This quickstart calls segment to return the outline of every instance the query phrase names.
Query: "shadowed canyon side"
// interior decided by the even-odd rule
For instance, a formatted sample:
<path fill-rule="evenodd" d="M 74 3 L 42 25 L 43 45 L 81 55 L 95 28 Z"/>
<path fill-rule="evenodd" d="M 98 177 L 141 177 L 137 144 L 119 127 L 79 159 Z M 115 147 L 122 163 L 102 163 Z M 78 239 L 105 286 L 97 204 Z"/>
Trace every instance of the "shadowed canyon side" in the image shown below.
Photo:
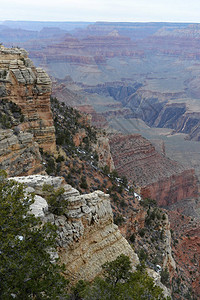
<path fill-rule="evenodd" d="M 21 109 L 22 113 L 24 116 L 24 122 L 20 125 L 20 129 L 32 133 L 36 142 L 46 151 L 54 152 L 56 148 L 55 137 L 55 132 L 50 105 L 51 81 L 45 71 L 40 68 L 35 68 L 31 60 L 27 56 L 27 52 L 22 49 L 14 48 L 10 49 L 0 46 L 0 96 L 2 100 L 7 100 L 17 104 Z"/>
<path fill-rule="evenodd" d="M 135 185 L 139 187 L 141 195 L 145 198 L 148 197 L 156 200 L 160 206 L 168 206 L 176 202 L 184 199 L 197 197 L 198 188 L 197 187 L 197 179 L 193 169 L 187 170 L 176 162 L 157 152 L 151 143 L 140 135 L 137 134 L 124 136 L 117 134 L 110 138 L 111 151 L 115 166 L 119 174 L 126 175 L 129 180 L 133 181 Z"/>

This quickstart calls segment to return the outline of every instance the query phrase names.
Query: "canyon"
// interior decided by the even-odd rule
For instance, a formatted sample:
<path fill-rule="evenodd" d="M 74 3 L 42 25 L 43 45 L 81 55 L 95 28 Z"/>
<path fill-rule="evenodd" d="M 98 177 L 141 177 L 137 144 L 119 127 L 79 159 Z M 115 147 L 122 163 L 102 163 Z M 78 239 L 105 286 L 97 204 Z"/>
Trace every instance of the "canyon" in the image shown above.
<path fill-rule="evenodd" d="M 198 182 L 194 169 L 199 177 L 199 158 L 197 150 L 193 162 L 190 151 L 182 160 L 185 145 L 194 145 L 198 149 L 199 133 L 199 102 L 198 79 L 199 75 L 198 62 L 198 29 L 194 25 L 182 24 L 151 24 L 143 25 L 129 24 L 111 24 L 98 23 L 90 25 L 86 28 L 58 36 L 52 43 L 52 38 L 43 40 L 42 45 L 39 39 L 33 42 L 27 41 L 18 44 L 28 49 L 32 58 L 36 64 L 42 66 L 51 74 L 53 81 L 53 96 L 57 96 L 62 101 L 92 115 L 92 122 L 98 126 L 110 130 L 110 147 L 103 139 L 102 156 L 111 149 L 113 160 L 119 175 L 125 175 L 134 182 L 134 186 L 144 198 L 149 197 L 157 200 L 158 204 L 169 209 L 173 207 L 175 212 L 167 212 L 177 237 L 181 240 L 178 229 L 174 224 L 173 213 L 176 213 L 177 220 L 182 218 L 182 212 L 187 215 L 189 210 L 189 203 L 194 203 L 194 210 L 199 211 L 198 190 Z M 25 117 L 24 123 L 18 125 L 19 129 L 27 132 L 25 141 L 34 157 L 28 156 L 32 163 L 27 161 L 26 168 L 22 166 L 19 172 L 15 174 L 13 167 L 9 171 L 10 150 L 15 149 L 10 139 L 17 145 L 16 138 L 20 140 L 18 148 L 23 149 L 22 132 L 15 134 L 13 139 L 11 130 L 6 131 L 6 143 L 12 146 L 8 149 L 8 153 L 4 153 L 7 162 L 1 161 L 1 166 L 8 171 L 11 176 L 35 174 L 45 172 L 39 148 L 56 153 L 53 123 L 48 97 L 50 96 L 50 81 L 43 71 L 27 64 L 28 56 L 24 53 L 15 55 L 14 68 L 10 62 L 6 65 L 1 65 L 8 74 L 5 79 L 2 71 L 2 95 L 4 99 L 9 99 L 8 91 L 14 87 L 15 91 L 11 93 L 12 101 L 19 105 Z M 197 223 L 194 233 L 187 228 L 183 229 L 182 235 L 189 233 L 194 241 L 194 248 L 188 238 L 175 249 L 176 255 L 176 262 L 181 264 L 182 272 L 185 272 L 184 262 L 188 259 L 183 255 L 183 243 L 188 248 L 189 258 L 198 248 L 198 242 L 199 228 Z M 127 225 L 137 221 L 143 222 L 138 226 L 144 226 L 145 216 L 141 209 L 141 218 L 133 213 L 128 216 Z M 192 286 L 198 293 L 197 273 L 194 273 Z M 113 200 L 112 205 L 115 213 L 123 214 L 126 208 L 117 209 Z M 125 224 L 120 227 L 123 234 L 127 236 L 128 230 Z M 35 75 L 26 80 L 26 68 Z M 106 161 L 113 169 L 113 163 L 110 155 Z M 33 104 L 28 110 L 24 100 L 29 101 Z M 193 46 L 187 46 L 188 35 Z M 127 205 L 134 205 L 123 196 Z M 125 136 L 116 134 L 116 129 L 122 132 Z M 175 140 L 178 144 L 178 151 L 175 144 L 170 142 Z M 79 131 L 78 140 L 84 138 Z M 141 136 L 151 137 L 151 142 Z M 12 70 L 20 69 L 20 75 Z M 3 133 L 3 146 L 5 141 L 5 133 Z M 29 92 L 33 99 L 28 99 Z M 2 48 L 3 56 L 6 49 Z M 172 38 L 173 33 L 177 38 Z"/>

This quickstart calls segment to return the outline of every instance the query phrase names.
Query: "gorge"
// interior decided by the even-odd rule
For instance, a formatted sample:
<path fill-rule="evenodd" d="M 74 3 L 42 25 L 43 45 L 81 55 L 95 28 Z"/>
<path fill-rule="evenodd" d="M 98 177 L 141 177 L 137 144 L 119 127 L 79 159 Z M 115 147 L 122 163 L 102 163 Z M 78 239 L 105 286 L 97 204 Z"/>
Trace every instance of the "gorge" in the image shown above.
<path fill-rule="evenodd" d="M 24 50 L 14 48 L 10 49 L 1 46 L 1 107 L 0 112 L 7 122 L 1 123 L 0 158 L 1 168 L 5 169 L 10 176 L 25 176 L 35 174 L 46 175 L 45 170 L 52 160 L 55 165 L 55 170 L 51 171 L 50 175 L 64 176 L 66 182 L 72 182 L 76 189 L 75 210 L 82 211 L 84 202 L 89 207 L 91 197 L 92 212 L 100 213 L 100 233 L 96 232 L 98 226 L 85 228 L 86 240 L 80 241 L 80 249 L 73 245 L 71 254 L 67 254 L 61 249 L 63 259 L 83 255 L 80 260 L 70 266 L 74 273 L 75 268 L 82 279 L 86 276 L 81 266 L 88 263 L 88 254 L 95 265 L 97 259 L 94 253 L 99 250 L 91 245 L 102 242 L 102 257 L 111 257 L 103 251 L 109 246 L 109 239 L 118 240 L 121 248 L 127 249 L 126 254 L 136 257 L 111 220 L 112 216 L 107 197 L 96 190 L 101 189 L 111 194 L 111 203 L 115 219 L 120 216 L 127 220 L 119 226 L 121 231 L 126 238 L 130 238 L 132 234 L 136 235 L 135 246 L 139 254 L 141 245 L 150 254 L 150 246 L 143 241 L 139 233 L 141 229 L 146 228 L 147 210 L 141 207 L 140 201 L 129 195 L 130 191 L 123 190 L 122 194 L 116 189 L 117 181 L 111 184 L 110 175 L 115 166 L 120 176 L 127 176 L 130 186 L 141 196 L 155 199 L 160 206 L 165 207 L 174 231 L 172 256 L 175 256 L 178 271 L 174 271 L 173 263 L 166 265 L 170 271 L 171 280 L 179 274 L 184 278 L 181 284 L 181 292 L 186 294 L 188 285 L 192 285 L 196 294 L 199 293 L 197 280 L 199 267 L 190 262 L 186 270 L 184 263 L 197 252 L 199 256 L 199 228 L 198 217 L 199 213 L 198 184 L 199 169 L 198 160 L 199 121 L 198 90 L 198 36 L 192 47 L 187 46 L 183 56 L 180 45 L 185 45 L 184 35 L 186 24 L 179 25 L 175 24 L 162 30 L 162 24 L 148 25 L 146 29 L 142 26 L 133 31 L 130 26 L 127 32 L 123 23 L 116 30 L 116 24 L 96 24 L 70 35 L 64 32 L 52 43 L 51 39 L 43 41 L 43 49 L 39 40 L 34 43 L 28 40 L 23 43 L 36 63 L 44 67 L 53 78 L 53 97 L 57 96 L 60 101 L 92 115 L 92 122 L 109 132 L 108 137 L 102 132 L 98 132 L 96 141 L 89 141 L 89 145 L 93 149 L 89 160 L 83 157 L 87 142 L 85 138 L 90 131 L 90 117 L 78 117 L 70 134 L 74 134 L 73 142 L 78 150 L 56 143 L 62 126 L 67 130 L 65 105 L 61 104 L 60 108 L 50 109 L 51 80 L 41 68 L 35 68 Z M 194 161 L 188 155 L 182 160 L 183 147 L 182 143 L 196 146 Z M 183 214 L 187 225 L 180 233 L 175 219 L 182 220 Z M 88 216 L 72 216 L 72 223 L 82 218 L 82 223 L 88 222 Z M 195 26 L 189 25 L 186 33 L 192 36 Z M 180 144 L 178 151 L 171 142 L 175 137 Z M 108 175 L 100 172 L 107 164 L 110 168 Z M 110 251 L 116 251 L 116 255 L 122 253 L 117 244 Z M 9 107 L 8 100 L 16 104 L 20 109 Z M 183 243 L 187 247 L 188 256 L 183 256 Z M 95 251 L 89 254 L 83 251 L 88 246 Z M 182 38 L 171 39 L 171 31 L 175 35 L 182 35 Z M 192 244 L 187 238 L 181 239 L 186 233 L 191 236 Z M 63 228 L 63 217 L 56 223 Z M 166 49 L 164 38 L 171 41 Z M 95 156 L 96 150 L 99 162 L 95 161 L 91 156 Z M 81 196 L 78 192 L 95 193 Z M 85 179 L 88 187 L 81 188 Z M 100 238 L 104 229 L 105 241 Z M 143 38 L 143 44 L 139 43 L 138 37 Z M 92 233 L 91 242 L 86 239 Z M 176 249 L 175 235 L 179 243 Z M 124 133 L 129 135 L 119 134 L 116 129 Z M 77 125 L 81 121 L 85 127 Z M 76 126 L 80 129 L 73 133 Z M 106 261 L 100 258 L 100 264 Z M 187 272 L 191 268 L 192 275 Z M 102 37 L 97 37 L 97 31 Z M 190 209 L 186 207 L 192 203 Z M 171 225 L 165 224 L 167 229 Z M 165 260 L 173 262 L 171 258 Z"/>

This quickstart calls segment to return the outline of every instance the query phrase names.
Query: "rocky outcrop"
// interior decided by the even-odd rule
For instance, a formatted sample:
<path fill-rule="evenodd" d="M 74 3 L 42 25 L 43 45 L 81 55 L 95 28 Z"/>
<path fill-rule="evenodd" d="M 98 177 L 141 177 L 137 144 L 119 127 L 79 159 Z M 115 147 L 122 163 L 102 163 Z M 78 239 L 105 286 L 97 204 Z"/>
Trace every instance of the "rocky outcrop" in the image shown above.
<path fill-rule="evenodd" d="M 10 49 L 0 46 L 0 97 L 15 103 L 20 107 L 22 112 L 25 117 L 25 122 L 21 125 L 21 129 L 32 133 L 36 142 L 46 151 L 55 151 L 56 144 L 55 143 L 55 132 L 50 105 L 51 82 L 46 72 L 39 68 L 35 68 L 32 62 L 27 56 L 27 52 L 22 49 L 14 48 Z"/>
<path fill-rule="evenodd" d="M 115 135 L 110 139 L 111 151 L 115 166 L 119 174 L 126 175 L 129 180 L 134 182 L 134 184 L 140 187 L 140 193 L 144 198 L 148 197 L 154 199 L 162 206 L 167 206 L 183 199 L 195 197 L 197 196 L 197 180 L 193 169 L 187 170 L 176 162 L 157 152 L 151 143 L 140 135 L 137 134 L 133 135 L 128 135 L 124 136 L 120 135 Z"/>
<path fill-rule="evenodd" d="M 98 166 L 101 168 L 108 166 L 110 171 L 113 171 L 115 167 L 114 164 L 112 156 L 110 151 L 110 147 L 109 140 L 107 136 L 102 134 L 100 134 L 97 136 L 97 140 L 96 144 L 93 145 L 93 149 L 97 152 L 98 156 Z"/>
<path fill-rule="evenodd" d="M 83 113 L 89 114 L 91 117 L 91 119 L 92 125 L 98 128 L 104 128 L 108 127 L 108 122 L 104 116 L 100 113 L 97 113 L 91 105 L 78 105 L 80 106 L 76 106 L 79 111 Z"/>
<path fill-rule="evenodd" d="M 0 130 L 0 168 L 6 170 L 9 176 L 14 176 L 25 175 L 36 174 L 44 172 L 44 168 L 41 162 L 42 160 L 39 150 L 38 143 L 34 142 L 33 135 L 27 132 L 21 132 L 23 131 L 18 132 L 11 129 L 6 130 Z"/>
<path fill-rule="evenodd" d="M 137 265 L 139 261 L 137 256 L 124 237 L 123 238 L 118 228 L 113 222 L 113 218 L 109 195 L 105 194 L 100 191 L 96 191 L 90 194 L 80 195 L 79 192 L 64 182 L 61 177 L 55 177 L 35 175 L 26 177 L 14 177 L 15 180 L 22 183 L 29 187 L 29 191 L 35 192 L 39 196 L 45 198 L 46 194 L 42 189 L 44 183 L 49 184 L 56 189 L 60 187 L 64 187 L 64 192 L 63 196 L 68 203 L 68 207 L 62 216 L 57 216 L 46 212 L 45 216 L 43 220 L 48 221 L 58 226 L 58 235 L 57 240 L 58 246 L 57 250 L 62 261 L 66 266 L 65 274 L 73 282 L 82 279 L 91 280 L 102 272 L 101 265 L 106 262 L 116 259 L 122 253 L 130 257 L 133 268 Z M 37 214 L 42 215 L 43 208 L 46 207 L 45 202 L 37 198 L 37 202 L 33 209 Z"/>

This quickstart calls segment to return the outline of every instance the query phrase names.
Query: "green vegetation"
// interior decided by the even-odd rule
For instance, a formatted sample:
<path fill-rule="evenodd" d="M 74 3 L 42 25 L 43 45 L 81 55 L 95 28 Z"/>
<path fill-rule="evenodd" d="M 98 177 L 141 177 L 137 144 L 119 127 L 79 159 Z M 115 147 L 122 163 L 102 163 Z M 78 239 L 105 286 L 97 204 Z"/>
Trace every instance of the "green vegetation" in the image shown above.
<path fill-rule="evenodd" d="M 87 180 L 86 182 L 86 177 L 85 176 L 81 176 L 81 180 L 80 187 L 83 189 L 87 189 L 88 187 Z"/>
<path fill-rule="evenodd" d="M 151 224 L 154 224 L 158 226 L 164 221 L 166 220 L 166 216 L 165 215 L 161 210 L 160 208 L 149 208 L 147 212 L 147 215 L 145 219 L 145 223 L 147 226 Z"/>
<path fill-rule="evenodd" d="M 170 279 L 169 273 L 167 268 L 165 268 L 165 269 L 161 271 L 161 281 L 164 285 L 169 287 L 169 277 Z"/>
<path fill-rule="evenodd" d="M 146 198 L 144 199 L 142 199 L 140 203 L 143 207 L 147 208 L 150 207 L 148 208 L 153 207 L 157 207 L 157 203 L 154 199 Z"/>
<path fill-rule="evenodd" d="M 134 232 L 129 238 L 130 242 L 132 243 L 136 242 L 135 241 L 136 236 Z"/>
<path fill-rule="evenodd" d="M 82 130 L 84 129 L 86 135 L 83 140 L 79 148 L 88 152 L 92 152 L 91 143 L 95 143 L 97 139 L 96 138 L 97 131 L 94 127 L 90 126 L 86 119 L 83 118 L 83 117 L 77 110 L 67 106 L 63 102 L 62 104 L 55 98 L 51 97 L 51 106 L 53 113 L 54 120 L 54 124 L 56 131 L 56 141 L 57 145 L 65 147 L 65 151 L 69 154 L 75 153 L 78 154 L 75 145 L 73 139 L 74 136 Z M 95 156 L 97 160 L 99 158 Z"/>
<path fill-rule="evenodd" d="M 114 261 L 105 263 L 102 267 L 103 271 L 103 278 L 96 278 L 94 282 L 91 284 L 83 281 L 79 281 L 76 286 L 73 290 L 70 299 L 77 299 L 92 300 L 103 299 L 101 300 L 116 299 L 122 300 L 129 299 L 135 299 L 139 300 L 146 299 L 165 299 L 162 292 L 162 289 L 154 284 L 153 279 L 148 276 L 145 270 L 144 265 L 138 266 L 137 271 L 133 273 L 131 270 L 131 266 L 130 259 L 126 256 L 122 254 Z"/>
<path fill-rule="evenodd" d="M 124 217 L 122 215 L 118 214 L 114 214 L 114 223 L 119 226 L 121 226 L 125 221 Z"/>
<path fill-rule="evenodd" d="M 138 256 L 141 262 L 142 261 L 146 261 L 148 257 L 148 253 L 145 251 L 143 250 L 145 249 L 140 249 L 139 253 L 138 251 Z"/>
<path fill-rule="evenodd" d="M 39 219 L 30 214 L 30 206 L 33 202 L 33 195 L 25 196 L 23 185 L 7 180 L 5 173 L 1 170 L 0 175 L 0 238 L 0 299 L 5 300 L 13 299 L 22 300 L 34 299 L 38 300 L 57 299 L 65 295 L 67 282 L 61 274 L 63 267 L 59 266 L 57 262 L 53 263 L 49 250 L 55 249 L 56 245 L 55 239 L 56 237 L 56 227 L 48 223 L 42 225 Z"/>
<path fill-rule="evenodd" d="M 4 129 L 8 129 L 13 127 L 11 126 L 15 126 L 24 121 L 24 115 L 23 115 L 19 106 L 11 101 L 9 101 L 6 99 L 1 99 L 0 102 L 0 127 Z"/>
<path fill-rule="evenodd" d="M 62 215 L 65 213 L 66 213 L 68 203 L 67 202 L 64 198 L 63 196 L 64 192 L 64 188 L 59 188 L 55 190 L 53 186 L 46 184 L 44 184 L 43 187 L 43 192 L 44 190 L 47 194 L 46 199 L 48 203 L 49 209 L 50 212 L 56 215 Z"/>

